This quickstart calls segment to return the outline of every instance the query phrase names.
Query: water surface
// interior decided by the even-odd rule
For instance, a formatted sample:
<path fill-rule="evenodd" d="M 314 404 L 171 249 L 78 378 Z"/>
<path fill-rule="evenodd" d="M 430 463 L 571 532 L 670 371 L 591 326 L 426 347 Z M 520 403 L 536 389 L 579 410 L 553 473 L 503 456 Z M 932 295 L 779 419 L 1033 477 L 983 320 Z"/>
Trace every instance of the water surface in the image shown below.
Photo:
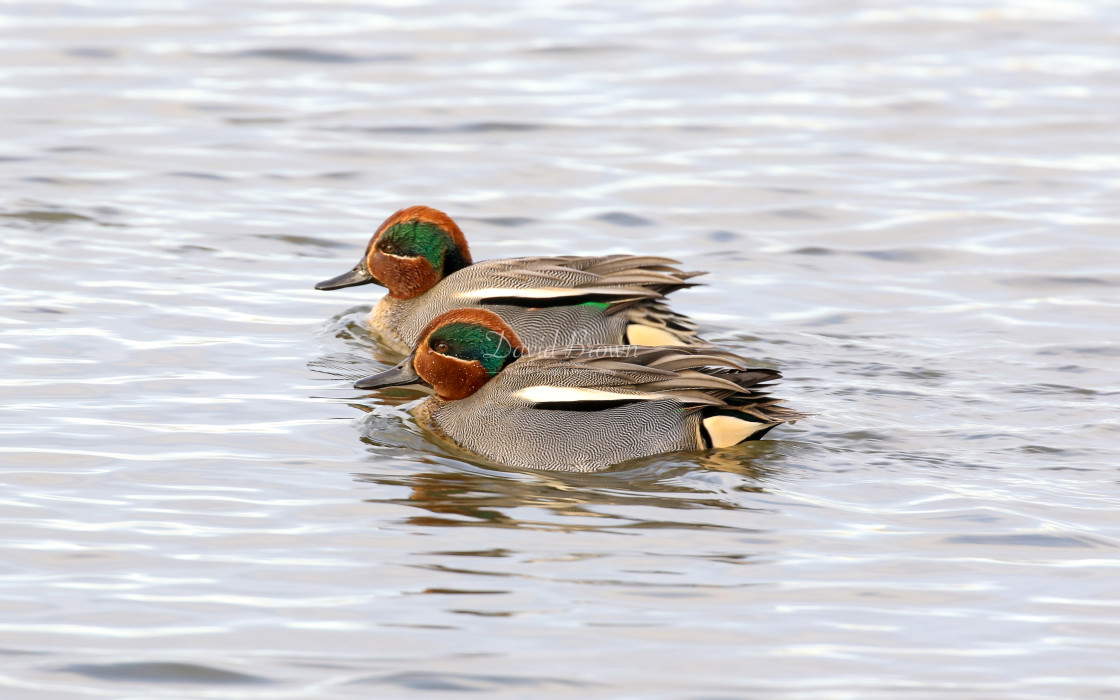
<path fill-rule="evenodd" d="M 507 698 L 1114 698 L 1120 685 L 1120 506 L 1116 480 L 1120 367 L 1118 338 L 1120 13 L 1113 3 L 1064 1 L 652 3 L 636 9 L 585 3 L 267 2 L 92 3 L 6 3 L 0 16 L 0 352 L 0 684 L 4 698 L 241 698 L 444 697 L 469 692 Z M 447 209 L 464 227 L 477 258 L 558 253 L 657 252 L 709 271 L 708 286 L 676 294 L 676 307 L 700 320 L 710 338 L 787 375 L 778 393 L 815 418 L 773 431 L 771 440 L 706 454 L 661 456 L 589 476 L 496 469 L 464 462 L 428 441 L 407 416 L 404 399 L 370 400 L 307 366 L 336 352 L 378 356 L 358 322 L 377 297 L 371 286 L 324 294 L 311 286 L 352 266 L 381 218 L 415 202 Z"/>

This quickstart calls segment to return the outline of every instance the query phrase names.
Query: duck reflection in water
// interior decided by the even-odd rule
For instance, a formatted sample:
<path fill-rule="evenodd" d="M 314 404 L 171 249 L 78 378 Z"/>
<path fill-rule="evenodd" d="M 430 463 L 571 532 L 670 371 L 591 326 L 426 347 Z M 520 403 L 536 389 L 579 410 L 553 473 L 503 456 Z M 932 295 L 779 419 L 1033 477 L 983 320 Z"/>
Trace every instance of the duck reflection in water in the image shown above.
<path fill-rule="evenodd" d="M 356 481 L 384 486 L 409 488 L 408 496 L 368 499 L 373 502 L 417 507 L 431 514 L 411 516 L 405 522 L 418 526 L 484 526 L 558 529 L 574 531 L 616 529 L 620 527 L 665 527 L 706 528 L 714 526 L 700 522 L 692 523 L 668 512 L 716 509 L 734 511 L 766 509 L 749 505 L 750 495 L 765 493 L 764 481 L 786 457 L 769 444 L 696 456 L 684 463 L 680 459 L 648 458 L 594 473 L 523 472 L 458 463 L 448 464 L 448 471 L 425 471 L 411 474 L 355 473 Z M 634 518 L 617 509 L 634 507 Z"/>

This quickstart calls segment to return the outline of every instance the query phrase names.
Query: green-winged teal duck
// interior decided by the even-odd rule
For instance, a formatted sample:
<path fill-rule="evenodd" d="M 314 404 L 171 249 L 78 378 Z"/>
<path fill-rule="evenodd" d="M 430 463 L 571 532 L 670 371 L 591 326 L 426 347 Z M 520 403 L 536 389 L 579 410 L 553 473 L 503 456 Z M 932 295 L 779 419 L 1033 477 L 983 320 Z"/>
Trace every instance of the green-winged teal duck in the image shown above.
<path fill-rule="evenodd" d="M 747 368 L 739 356 L 710 347 L 570 346 L 531 352 L 510 325 L 490 310 L 474 308 L 445 312 L 426 325 L 412 354 L 394 368 L 354 383 L 357 389 L 370 389 L 423 383 L 435 391 L 412 411 L 422 427 L 464 450 L 500 464 L 540 469 L 590 471 L 635 458 L 671 452 L 725 447 L 760 438 L 776 425 L 804 417 L 759 390 L 765 383 L 781 377 L 776 370 Z"/>
<path fill-rule="evenodd" d="M 394 213 L 375 232 L 360 262 L 351 271 L 317 284 L 316 289 L 329 290 L 375 282 L 389 289 L 370 314 L 369 324 L 395 352 L 409 353 L 425 327 L 441 313 L 460 308 L 486 308 L 498 314 L 514 330 L 530 350 L 569 344 L 706 345 L 697 337 L 695 322 L 670 310 L 662 301 L 667 293 L 696 284 L 687 280 L 704 273 L 680 271 L 671 258 L 629 255 L 532 257 L 501 259 L 472 263 L 469 247 L 459 227 L 447 214 L 426 206 L 413 206 Z"/>

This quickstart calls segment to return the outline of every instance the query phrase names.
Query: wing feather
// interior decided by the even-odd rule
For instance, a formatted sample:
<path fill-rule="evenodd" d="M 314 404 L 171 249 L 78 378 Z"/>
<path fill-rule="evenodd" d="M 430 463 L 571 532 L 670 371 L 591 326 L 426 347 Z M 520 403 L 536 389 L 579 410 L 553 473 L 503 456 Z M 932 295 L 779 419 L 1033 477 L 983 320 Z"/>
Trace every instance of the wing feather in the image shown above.
<path fill-rule="evenodd" d="M 675 401 L 686 411 L 704 410 L 706 415 L 733 414 L 750 421 L 771 424 L 794 420 L 804 415 L 785 407 L 762 391 L 768 382 L 781 378 L 780 371 L 766 368 L 748 368 L 742 358 L 726 351 L 705 347 L 572 346 L 549 349 L 537 355 L 520 358 L 496 378 L 503 390 L 525 402 L 529 407 L 544 410 L 598 410 L 631 403 L 654 401 Z"/>
<path fill-rule="evenodd" d="M 541 305 L 550 301 L 558 303 L 581 303 L 585 301 L 600 301 L 608 304 L 607 313 L 613 313 L 643 301 L 660 299 L 673 291 L 697 284 L 687 281 L 701 273 L 686 272 L 672 266 L 679 263 L 673 259 L 654 256 L 611 255 L 596 257 L 566 256 L 496 260 L 475 264 L 458 274 L 482 282 L 465 285 L 458 294 L 459 298 L 485 303 L 534 303 Z"/>

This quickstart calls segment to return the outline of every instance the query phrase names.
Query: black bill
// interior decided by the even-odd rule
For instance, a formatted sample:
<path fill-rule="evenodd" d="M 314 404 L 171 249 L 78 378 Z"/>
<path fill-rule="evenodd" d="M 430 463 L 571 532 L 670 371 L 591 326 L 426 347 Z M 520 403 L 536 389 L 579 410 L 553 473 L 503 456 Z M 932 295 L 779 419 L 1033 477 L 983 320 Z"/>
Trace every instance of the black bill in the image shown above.
<path fill-rule="evenodd" d="M 320 282 L 315 285 L 315 289 L 320 290 L 332 290 L 372 283 L 381 284 L 369 271 L 364 260 L 349 271 L 333 278 Z"/>
<path fill-rule="evenodd" d="M 384 372 L 361 379 L 354 383 L 354 388 L 365 390 L 410 385 L 424 385 L 423 381 L 413 368 L 413 357 L 410 356 L 396 366 Z"/>

